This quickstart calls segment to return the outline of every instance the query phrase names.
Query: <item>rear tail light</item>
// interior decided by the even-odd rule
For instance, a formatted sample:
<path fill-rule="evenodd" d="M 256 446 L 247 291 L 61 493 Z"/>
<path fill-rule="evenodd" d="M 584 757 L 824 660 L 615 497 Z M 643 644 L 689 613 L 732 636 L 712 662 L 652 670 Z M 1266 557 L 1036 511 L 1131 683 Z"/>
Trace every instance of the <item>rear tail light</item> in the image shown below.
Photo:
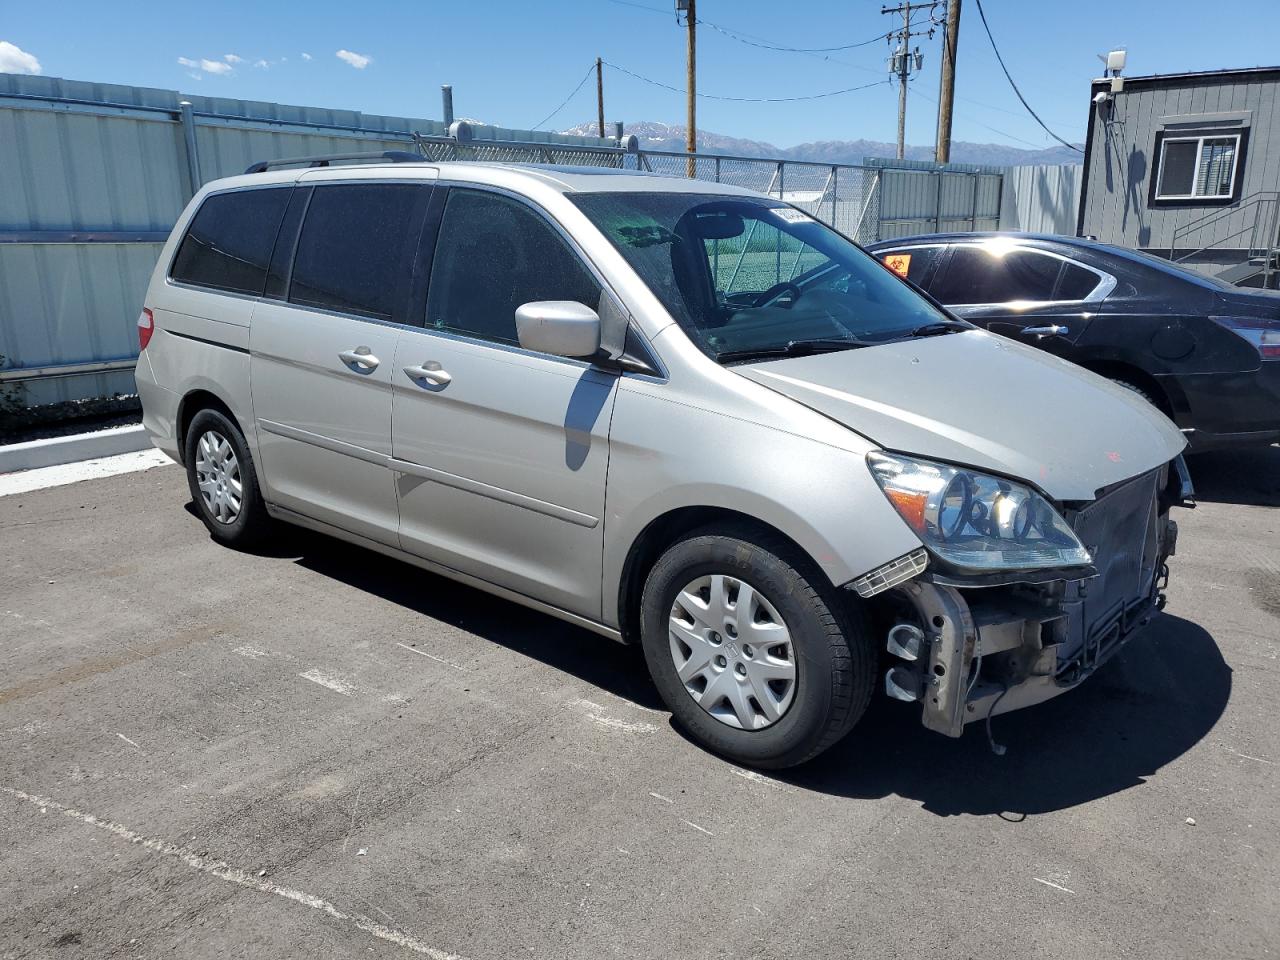
<path fill-rule="evenodd" d="M 151 309 L 144 307 L 142 310 L 137 322 L 140 351 L 146 349 L 154 332 L 154 317 Z"/>
<path fill-rule="evenodd" d="M 1280 359 L 1280 321 L 1262 318 L 1244 317 L 1222 317 L 1214 316 L 1209 319 L 1240 336 L 1256 348 L 1263 359 Z"/>

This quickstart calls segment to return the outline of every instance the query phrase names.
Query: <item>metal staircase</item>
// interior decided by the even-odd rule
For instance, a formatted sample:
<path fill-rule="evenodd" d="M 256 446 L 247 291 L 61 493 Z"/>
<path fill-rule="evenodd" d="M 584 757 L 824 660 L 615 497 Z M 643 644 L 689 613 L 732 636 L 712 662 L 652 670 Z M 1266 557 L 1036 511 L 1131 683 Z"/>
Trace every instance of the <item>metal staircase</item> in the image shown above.
<path fill-rule="evenodd" d="M 1169 259 L 1175 262 L 1193 261 L 1213 250 L 1239 250 L 1244 252 L 1244 259 L 1217 274 L 1218 278 L 1236 285 L 1275 289 L 1280 286 L 1280 191 L 1259 191 L 1244 198 L 1232 206 L 1210 212 L 1175 229 L 1169 251 Z"/>

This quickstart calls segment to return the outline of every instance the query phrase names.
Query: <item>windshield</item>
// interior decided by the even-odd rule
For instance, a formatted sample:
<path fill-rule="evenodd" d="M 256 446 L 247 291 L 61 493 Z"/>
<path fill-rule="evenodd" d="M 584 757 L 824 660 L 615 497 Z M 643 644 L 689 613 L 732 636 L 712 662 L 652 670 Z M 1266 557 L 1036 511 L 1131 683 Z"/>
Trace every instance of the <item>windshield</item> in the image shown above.
<path fill-rule="evenodd" d="M 824 349 L 872 345 L 908 336 L 922 328 L 948 322 L 947 316 L 854 244 L 800 210 L 766 198 L 651 192 L 572 193 L 567 195 L 613 243 L 695 343 L 711 357 L 726 360 L 799 352 L 806 346 Z"/>

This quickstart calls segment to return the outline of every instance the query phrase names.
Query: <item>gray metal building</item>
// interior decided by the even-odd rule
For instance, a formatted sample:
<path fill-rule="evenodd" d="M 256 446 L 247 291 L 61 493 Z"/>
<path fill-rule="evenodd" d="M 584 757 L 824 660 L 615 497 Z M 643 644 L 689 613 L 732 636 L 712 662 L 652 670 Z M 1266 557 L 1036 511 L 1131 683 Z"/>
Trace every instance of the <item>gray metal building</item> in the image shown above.
<path fill-rule="evenodd" d="M 1179 261 L 1202 272 L 1240 283 L 1274 285 L 1280 216 L 1280 66 L 1152 76 L 1099 79 L 1092 84 L 1083 187 L 1077 232 Z"/>

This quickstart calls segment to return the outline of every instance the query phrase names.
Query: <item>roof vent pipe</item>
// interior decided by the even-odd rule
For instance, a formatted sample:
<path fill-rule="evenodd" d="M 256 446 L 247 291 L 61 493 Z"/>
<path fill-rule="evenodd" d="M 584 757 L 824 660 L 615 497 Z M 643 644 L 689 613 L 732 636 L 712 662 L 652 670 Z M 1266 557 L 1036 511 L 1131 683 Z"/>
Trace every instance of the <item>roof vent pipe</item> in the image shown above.
<path fill-rule="evenodd" d="M 441 88 L 443 121 L 446 128 L 448 128 L 454 123 L 454 116 L 452 86 L 449 84 L 443 84 Z"/>

